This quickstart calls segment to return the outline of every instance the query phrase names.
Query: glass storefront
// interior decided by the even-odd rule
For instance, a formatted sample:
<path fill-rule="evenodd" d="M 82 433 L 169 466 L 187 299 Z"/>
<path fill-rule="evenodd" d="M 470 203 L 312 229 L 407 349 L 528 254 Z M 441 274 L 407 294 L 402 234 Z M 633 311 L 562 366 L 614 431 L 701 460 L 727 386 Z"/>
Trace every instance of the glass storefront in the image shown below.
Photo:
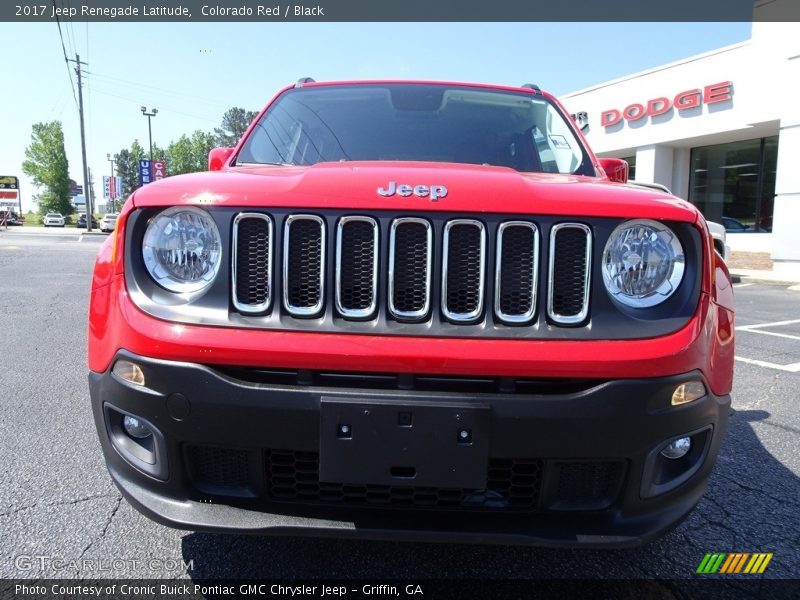
<path fill-rule="evenodd" d="M 634 154 L 633 156 L 625 157 L 621 160 L 625 160 L 628 164 L 629 168 L 629 172 L 628 179 L 631 181 L 635 181 L 636 165 L 636 157 Z"/>
<path fill-rule="evenodd" d="M 691 152 L 691 168 L 689 190 L 689 200 L 697 206 L 708 220 L 722 223 L 729 232 L 771 232 L 775 189 L 778 136 L 693 148 Z"/>

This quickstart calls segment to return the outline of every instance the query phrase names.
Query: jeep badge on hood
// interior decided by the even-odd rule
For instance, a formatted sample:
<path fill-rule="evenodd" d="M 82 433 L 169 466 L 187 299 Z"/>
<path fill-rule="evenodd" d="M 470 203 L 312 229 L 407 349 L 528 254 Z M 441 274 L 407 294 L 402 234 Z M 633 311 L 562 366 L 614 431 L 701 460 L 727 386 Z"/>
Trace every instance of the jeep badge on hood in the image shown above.
<path fill-rule="evenodd" d="M 430 196 L 431 201 L 436 201 L 447 196 L 447 188 L 442 185 L 417 185 L 413 186 L 406 184 L 397 185 L 394 181 L 390 181 L 386 188 L 377 187 L 377 191 L 380 195 L 388 197 L 396 194 L 402 197 L 408 197 L 414 195 L 421 198 Z"/>

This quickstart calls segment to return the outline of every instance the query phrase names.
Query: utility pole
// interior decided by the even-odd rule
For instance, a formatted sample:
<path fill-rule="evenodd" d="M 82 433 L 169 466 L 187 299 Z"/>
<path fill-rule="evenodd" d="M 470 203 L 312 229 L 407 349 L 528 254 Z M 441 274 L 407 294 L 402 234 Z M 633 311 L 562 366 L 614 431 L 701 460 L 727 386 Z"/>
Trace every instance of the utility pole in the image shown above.
<path fill-rule="evenodd" d="M 110 163 L 111 167 L 111 180 L 109 180 L 109 196 L 111 200 L 112 208 L 112 212 L 115 213 L 116 211 L 116 187 L 114 184 L 113 178 L 115 177 L 115 159 L 111 157 L 110 153 L 107 153 L 107 159 Z"/>
<path fill-rule="evenodd" d="M 86 154 L 83 101 L 82 96 L 82 82 L 81 65 L 89 66 L 86 62 L 81 62 L 78 54 L 76 53 L 75 61 L 69 60 L 76 63 L 76 69 L 78 85 L 79 106 L 81 141 L 84 182 L 84 189 L 86 202 L 87 232 L 91 232 L 92 228 L 91 217 L 93 213 L 92 206 L 91 195 L 89 185 L 89 175 Z"/>
<path fill-rule="evenodd" d="M 94 207 L 94 195 L 93 188 L 94 182 L 90 166 L 88 169 L 89 183 L 89 187 L 87 195 L 87 206 L 91 206 Z M 90 214 L 87 212 L 87 219 L 89 218 Z"/>
<path fill-rule="evenodd" d="M 151 163 L 151 169 L 152 167 L 153 156 L 152 141 L 152 135 L 151 118 L 156 116 L 159 110 L 153 107 L 152 112 L 147 112 L 147 108 L 145 106 L 141 106 L 141 111 L 143 115 L 148 117 L 149 144 L 149 156 Z"/>

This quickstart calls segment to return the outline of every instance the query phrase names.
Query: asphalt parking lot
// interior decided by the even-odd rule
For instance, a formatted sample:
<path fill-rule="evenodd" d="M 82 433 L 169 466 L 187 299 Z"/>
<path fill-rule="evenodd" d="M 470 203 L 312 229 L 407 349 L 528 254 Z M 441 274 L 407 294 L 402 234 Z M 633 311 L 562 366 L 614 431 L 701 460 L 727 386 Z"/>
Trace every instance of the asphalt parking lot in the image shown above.
<path fill-rule="evenodd" d="M 402 543 L 213 535 L 167 529 L 141 516 L 122 499 L 106 473 L 88 403 L 85 330 L 91 265 L 102 238 L 52 231 L 43 234 L 12 230 L 0 232 L 0 455 L 3 459 L 0 471 L 0 578 L 24 577 L 309 578 L 513 578 L 558 577 L 691 579 L 705 552 L 774 552 L 765 578 L 800 578 L 800 416 L 800 290 L 781 285 L 742 284 L 736 288 L 737 324 L 737 358 L 732 415 L 726 440 L 704 499 L 686 521 L 663 539 L 632 551 L 572 551 L 498 546 Z M 110 569 L 64 567 L 57 561 L 121 559 Z M 52 560 L 23 560 L 19 557 L 48 557 Z"/>

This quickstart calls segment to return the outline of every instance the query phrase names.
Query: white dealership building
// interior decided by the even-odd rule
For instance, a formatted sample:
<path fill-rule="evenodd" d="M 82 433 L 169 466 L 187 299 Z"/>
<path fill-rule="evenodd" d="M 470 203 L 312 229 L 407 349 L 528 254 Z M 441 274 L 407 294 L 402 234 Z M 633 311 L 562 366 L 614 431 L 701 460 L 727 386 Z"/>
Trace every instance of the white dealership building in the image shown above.
<path fill-rule="evenodd" d="M 776 269 L 800 265 L 800 23 L 754 22 L 749 40 L 570 93 L 561 98 L 568 110 L 577 116 L 591 147 L 600 156 L 628 159 L 633 180 L 663 184 L 675 194 L 696 204 L 708 219 L 726 224 L 729 244 L 733 250 L 770 253 Z"/>

